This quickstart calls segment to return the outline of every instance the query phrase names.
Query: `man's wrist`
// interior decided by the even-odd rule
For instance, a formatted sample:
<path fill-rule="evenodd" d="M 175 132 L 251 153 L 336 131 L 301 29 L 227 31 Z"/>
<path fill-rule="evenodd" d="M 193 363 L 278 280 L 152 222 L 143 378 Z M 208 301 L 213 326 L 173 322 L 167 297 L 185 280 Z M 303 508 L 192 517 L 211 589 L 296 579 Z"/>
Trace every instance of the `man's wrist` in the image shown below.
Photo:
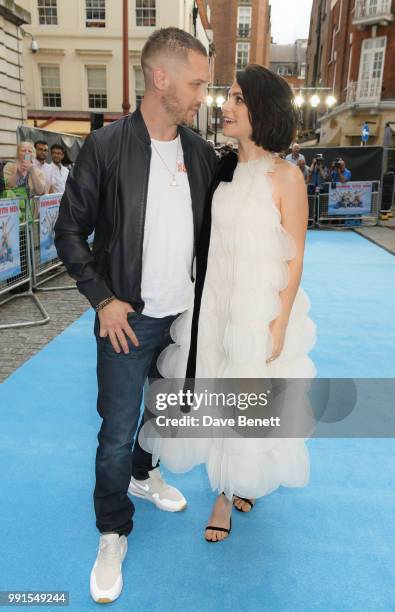
<path fill-rule="evenodd" d="M 110 296 L 101 301 L 96 305 L 95 310 L 97 313 L 101 310 L 106 306 L 115 300 L 117 298 L 113 295 L 111 296 Z"/>

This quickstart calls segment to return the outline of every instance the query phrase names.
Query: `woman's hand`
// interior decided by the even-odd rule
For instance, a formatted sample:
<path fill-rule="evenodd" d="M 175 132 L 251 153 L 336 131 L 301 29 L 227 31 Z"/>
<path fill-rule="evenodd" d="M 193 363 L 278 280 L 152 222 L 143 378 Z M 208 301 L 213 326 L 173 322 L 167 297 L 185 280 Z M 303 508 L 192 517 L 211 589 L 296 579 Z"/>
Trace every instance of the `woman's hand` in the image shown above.
<path fill-rule="evenodd" d="M 269 363 L 275 359 L 280 355 L 284 345 L 285 335 L 287 327 L 287 323 L 279 317 L 271 322 L 269 326 L 273 341 L 273 346 L 272 353 L 265 363 Z"/>

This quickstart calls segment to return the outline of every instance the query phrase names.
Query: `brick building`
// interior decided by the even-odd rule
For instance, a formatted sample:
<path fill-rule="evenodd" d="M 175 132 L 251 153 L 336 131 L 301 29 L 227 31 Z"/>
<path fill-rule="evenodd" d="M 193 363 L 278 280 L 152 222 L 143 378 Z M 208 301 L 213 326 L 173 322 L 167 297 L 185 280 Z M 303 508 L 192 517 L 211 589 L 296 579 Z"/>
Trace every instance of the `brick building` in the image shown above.
<path fill-rule="evenodd" d="M 320 129 L 320 143 L 327 145 L 360 145 L 361 126 L 368 121 L 370 132 L 369 144 L 382 144 L 384 140 L 384 133 L 387 122 L 395 128 L 395 26 L 394 18 L 395 8 L 395 0 L 314 0 L 307 55 L 308 70 L 306 84 L 311 87 L 326 86 L 331 88 L 338 103 L 331 109 L 321 108 L 318 117 Z"/>
<path fill-rule="evenodd" d="M 272 43 L 270 55 L 270 68 L 272 71 L 286 79 L 291 86 L 296 89 L 304 85 L 306 74 L 306 59 L 307 39 L 297 39 L 294 44 L 280 44 Z"/>
<path fill-rule="evenodd" d="M 269 0 L 209 0 L 211 11 L 211 25 L 213 32 L 215 52 L 214 81 L 215 85 L 230 86 L 233 81 L 236 70 L 242 68 L 249 62 L 268 66 L 270 55 L 270 11 Z"/>

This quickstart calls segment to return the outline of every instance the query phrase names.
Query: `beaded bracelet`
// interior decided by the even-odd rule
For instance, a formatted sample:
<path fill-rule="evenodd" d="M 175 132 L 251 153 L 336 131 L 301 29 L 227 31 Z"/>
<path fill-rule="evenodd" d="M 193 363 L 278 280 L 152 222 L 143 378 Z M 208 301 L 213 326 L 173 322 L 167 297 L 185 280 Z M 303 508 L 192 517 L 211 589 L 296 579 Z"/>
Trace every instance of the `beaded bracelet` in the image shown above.
<path fill-rule="evenodd" d="M 110 303 L 116 299 L 115 296 L 110 296 L 102 301 L 96 306 L 95 311 L 98 312 L 101 310 Z"/>

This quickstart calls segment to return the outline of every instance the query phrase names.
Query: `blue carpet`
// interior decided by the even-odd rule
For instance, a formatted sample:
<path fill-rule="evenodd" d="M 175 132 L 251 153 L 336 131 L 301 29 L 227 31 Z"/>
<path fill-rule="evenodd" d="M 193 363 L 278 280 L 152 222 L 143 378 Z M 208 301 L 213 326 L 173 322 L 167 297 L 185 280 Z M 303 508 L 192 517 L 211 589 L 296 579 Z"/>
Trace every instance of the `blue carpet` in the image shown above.
<path fill-rule="evenodd" d="M 188 497 L 189 508 L 181 514 L 163 513 L 147 502 L 136 500 L 135 529 L 129 540 L 129 552 L 124 565 L 125 590 L 112 609 L 148 612 L 241 610 L 264 612 L 394 610 L 395 557 L 394 553 L 395 448 L 392 440 L 356 439 L 313 439 L 308 442 L 311 458 L 311 484 L 302 490 L 281 488 L 260 501 L 250 516 L 234 513 L 232 534 L 227 542 L 215 546 L 204 543 L 202 532 L 213 498 L 201 467 L 184 476 L 167 475 Z M 0 590 L 69 590 L 72 612 L 98 609 L 89 596 L 89 575 L 98 542 L 91 499 L 94 474 L 94 459 L 99 421 L 95 408 L 95 349 L 92 334 L 93 315 L 89 311 L 0 386 L 1 423 L 0 438 L 1 493 Z M 311 354 L 322 377 L 393 377 L 393 285 L 395 258 L 355 233 L 308 232 L 303 284 L 312 302 L 311 317 L 318 323 L 318 343 Z"/>

